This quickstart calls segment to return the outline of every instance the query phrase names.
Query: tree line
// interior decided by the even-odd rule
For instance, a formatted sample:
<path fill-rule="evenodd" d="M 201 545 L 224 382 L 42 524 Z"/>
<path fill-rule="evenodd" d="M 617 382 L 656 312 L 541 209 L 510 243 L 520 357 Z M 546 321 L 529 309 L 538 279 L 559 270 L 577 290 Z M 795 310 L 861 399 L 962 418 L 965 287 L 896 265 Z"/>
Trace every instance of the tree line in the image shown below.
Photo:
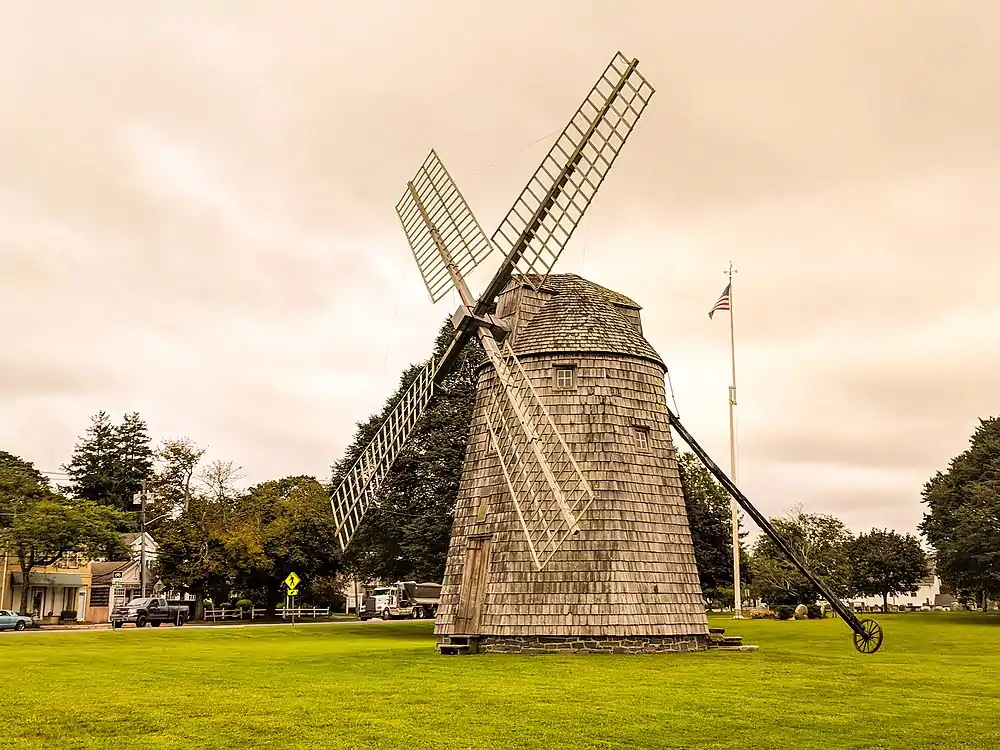
<path fill-rule="evenodd" d="M 475 397 L 476 372 L 485 355 L 474 340 L 437 392 L 379 491 L 376 501 L 345 554 L 339 551 L 328 498 L 418 373 L 418 366 L 407 368 L 381 410 L 358 424 L 345 454 L 332 465 L 328 480 L 307 476 L 281 477 L 245 487 L 242 467 L 231 461 L 205 459 L 206 450 L 188 437 L 166 438 L 154 443 L 140 414 L 127 414 L 116 424 L 105 411 L 96 413 L 64 466 L 67 482 L 54 487 L 44 474 L 14 454 L 0 451 L 0 543 L 16 557 L 24 574 L 76 552 L 109 560 L 125 554 L 119 532 L 138 530 L 136 496 L 146 488 L 148 529 L 160 547 L 155 573 L 168 588 L 186 590 L 218 603 L 246 597 L 272 608 L 282 597 L 282 581 L 292 569 L 301 576 L 304 601 L 335 604 L 345 575 L 365 580 L 441 580 Z M 973 438 L 971 447 L 925 485 L 922 500 L 929 506 L 920 530 L 935 550 L 940 578 L 962 595 L 982 601 L 1000 596 L 1000 422 L 984 419 Z M 877 529 L 855 536 L 837 518 L 795 510 L 771 521 L 814 571 L 840 596 L 894 596 L 914 589 L 927 570 L 927 561 L 916 536 Z M 706 597 L 724 605 L 732 602 L 733 588 L 729 496 L 692 454 L 679 453 L 678 460 L 696 559 Z M 749 549 L 741 538 L 742 580 L 750 596 L 776 604 L 813 603 L 819 595 L 763 535 Z M 447 322 L 436 339 L 435 356 L 440 356 L 453 335 Z"/>

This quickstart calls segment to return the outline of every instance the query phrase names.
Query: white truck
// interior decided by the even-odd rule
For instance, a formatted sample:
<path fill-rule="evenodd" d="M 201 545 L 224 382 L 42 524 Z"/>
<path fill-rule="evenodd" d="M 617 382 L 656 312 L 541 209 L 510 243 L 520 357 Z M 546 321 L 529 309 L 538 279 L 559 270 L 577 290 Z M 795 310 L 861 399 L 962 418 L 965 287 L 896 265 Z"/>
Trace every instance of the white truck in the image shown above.
<path fill-rule="evenodd" d="M 434 618 L 436 614 L 440 599 L 441 584 L 431 582 L 419 583 L 412 581 L 398 581 L 390 585 L 366 587 L 364 598 L 359 608 L 359 619 L 366 620 L 379 616 L 384 620 L 407 618 L 415 619 Z"/>

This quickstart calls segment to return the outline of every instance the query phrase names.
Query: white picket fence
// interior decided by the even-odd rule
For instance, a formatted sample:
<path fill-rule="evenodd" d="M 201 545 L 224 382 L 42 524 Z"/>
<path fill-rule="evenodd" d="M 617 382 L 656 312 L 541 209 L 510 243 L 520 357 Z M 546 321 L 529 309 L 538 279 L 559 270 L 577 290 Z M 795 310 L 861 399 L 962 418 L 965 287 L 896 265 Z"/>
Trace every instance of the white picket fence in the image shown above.
<path fill-rule="evenodd" d="M 235 608 L 231 609 L 223 608 L 205 608 L 203 616 L 205 620 L 210 620 L 214 622 L 220 621 L 245 619 L 246 615 L 249 614 L 251 620 L 262 617 L 266 614 L 266 608 Z"/>
<path fill-rule="evenodd" d="M 246 619 L 247 614 L 252 621 L 266 615 L 266 608 L 206 608 L 203 615 L 205 620 L 209 620 L 214 622 L 230 620 L 239 620 Z M 288 608 L 276 610 L 275 614 L 280 613 L 281 619 L 302 618 L 312 618 L 329 616 L 331 612 L 330 607 L 324 608 Z"/>
<path fill-rule="evenodd" d="M 281 610 L 281 616 L 283 619 L 303 617 L 324 617 L 330 615 L 330 607 L 325 608 L 288 608 Z"/>

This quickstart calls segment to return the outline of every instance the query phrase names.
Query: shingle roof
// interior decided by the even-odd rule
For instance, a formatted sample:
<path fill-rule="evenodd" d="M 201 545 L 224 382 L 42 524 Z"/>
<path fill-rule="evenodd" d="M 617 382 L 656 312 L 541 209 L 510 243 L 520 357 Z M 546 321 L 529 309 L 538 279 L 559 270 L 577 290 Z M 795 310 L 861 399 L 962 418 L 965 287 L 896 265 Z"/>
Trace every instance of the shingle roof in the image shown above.
<path fill-rule="evenodd" d="M 92 585 L 108 583 L 112 580 L 112 573 L 119 570 L 122 570 L 133 564 L 133 561 L 114 561 L 110 562 L 99 562 L 91 563 L 92 581 Z"/>
<path fill-rule="evenodd" d="M 548 278 L 542 288 L 554 294 L 527 323 L 512 345 L 516 355 L 547 352 L 605 352 L 630 355 L 652 360 L 662 365 L 664 361 L 617 305 L 639 309 L 638 305 L 626 297 L 573 274 L 559 274 Z"/>
<path fill-rule="evenodd" d="M 558 293 L 572 289 L 580 289 L 586 287 L 590 293 L 601 297 L 609 302 L 640 310 L 641 306 L 633 300 L 626 296 L 583 278 L 576 274 L 565 273 L 567 274 L 552 274 L 547 277 L 541 286 L 541 290 Z M 537 284 L 540 275 L 535 274 L 531 275 L 514 275 L 511 283 L 527 284 L 531 281 L 532 285 Z"/>

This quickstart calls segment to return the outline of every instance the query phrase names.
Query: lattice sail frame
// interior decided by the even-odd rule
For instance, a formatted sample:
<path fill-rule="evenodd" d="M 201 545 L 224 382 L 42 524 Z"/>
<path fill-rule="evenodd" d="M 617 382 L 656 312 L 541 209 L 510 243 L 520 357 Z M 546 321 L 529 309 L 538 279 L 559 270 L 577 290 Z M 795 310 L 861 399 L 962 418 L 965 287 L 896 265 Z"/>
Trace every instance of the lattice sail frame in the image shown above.
<path fill-rule="evenodd" d="M 466 274 L 480 264 L 494 249 L 463 195 L 435 151 L 431 151 L 412 181 L 414 190 L 445 245 L 449 250 L 460 274 Z M 408 188 L 397 204 L 396 211 L 431 299 L 434 304 L 454 288 L 454 283 L 413 195 Z"/>
<path fill-rule="evenodd" d="M 432 302 L 440 301 L 456 284 L 448 268 L 447 254 L 459 279 L 479 265 L 496 247 L 502 250 L 506 259 L 475 306 L 477 314 L 489 307 L 517 270 L 537 289 L 542 285 L 582 217 L 655 90 L 637 70 L 638 60 L 629 61 L 618 52 L 560 135 L 490 240 L 485 234 L 436 152 L 432 150 L 397 205 L 397 212 Z M 331 496 L 340 546 L 345 549 L 375 497 L 384 478 L 433 394 L 434 367 L 429 364 L 430 374 L 422 374 L 401 401 Z M 567 504 L 558 480 L 554 481 L 547 460 L 532 451 L 526 457 L 546 479 L 545 489 L 559 509 L 563 530 L 548 522 L 542 504 L 526 517 L 518 509 L 537 567 L 541 568 L 577 525 L 571 507 L 582 513 L 594 497 L 588 485 L 585 494 L 589 498 L 582 507 L 578 498 Z M 533 398 L 526 403 L 537 403 L 546 417 L 538 423 L 549 426 L 577 479 L 570 481 L 569 497 L 579 492 L 578 480 L 587 485 L 566 445 L 517 362 L 512 372 L 520 372 Z M 502 428 L 492 432 L 496 450 L 515 462 L 526 444 Z M 518 475 L 527 483 L 532 475 L 526 470 L 509 476 L 512 488 Z M 418 199 L 428 216 L 421 215 Z"/>
<path fill-rule="evenodd" d="M 639 72 L 634 61 L 630 61 L 618 52 L 555 142 L 492 237 L 493 244 L 507 257 L 527 234 L 527 244 L 516 264 L 516 270 L 527 277 L 536 290 L 542 285 L 587 209 L 655 90 Z"/>
<path fill-rule="evenodd" d="M 342 550 L 346 549 L 357 528 L 374 502 L 381 484 L 432 397 L 434 388 L 435 363 L 433 358 L 425 364 L 407 390 L 331 496 L 331 505 L 336 525 L 336 535 Z"/>
<path fill-rule="evenodd" d="M 594 492 L 573 456 L 562 435 L 509 344 L 505 342 L 502 353 L 504 367 L 498 368 L 496 381 L 488 397 L 486 420 L 491 446 L 497 457 L 536 568 L 541 570 L 569 537 L 573 535 L 573 528 L 594 501 Z M 533 438 L 537 439 L 557 487 L 552 487 L 530 443 Z M 528 418 L 524 421 L 517 415 L 518 410 Z"/>

